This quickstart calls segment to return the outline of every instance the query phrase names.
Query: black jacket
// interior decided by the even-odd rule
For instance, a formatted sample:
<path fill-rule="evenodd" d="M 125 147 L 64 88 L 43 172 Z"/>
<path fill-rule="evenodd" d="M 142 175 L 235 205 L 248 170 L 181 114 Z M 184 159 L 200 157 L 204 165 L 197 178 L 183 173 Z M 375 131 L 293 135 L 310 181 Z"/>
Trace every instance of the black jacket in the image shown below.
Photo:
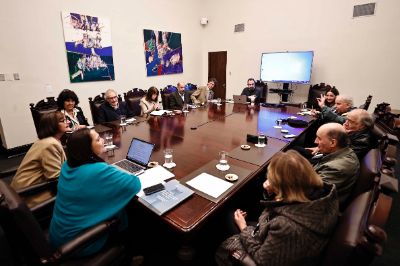
<path fill-rule="evenodd" d="M 360 131 L 356 132 L 349 133 L 350 144 L 350 148 L 354 151 L 360 161 L 367 154 L 369 150 L 375 148 L 377 144 L 377 140 L 374 137 L 371 132 L 368 128 L 367 128 Z"/>
<path fill-rule="evenodd" d="M 126 103 L 127 102 L 119 102 L 119 105 L 117 109 L 114 109 L 109 103 L 105 101 L 100 107 L 98 111 L 98 122 L 101 123 L 114 121 L 119 120 L 121 115 L 125 115 L 126 117 L 130 117 L 134 116 L 133 112 L 129 109 Z"/>
<path fill-rule="evenodd" d="M 187 91 L 184 91 L 184 102 L 182 99 L 177 90 L 170 95 L 169 102 L 169 108 L 172 109 L 182 109 L 184 104 L 190 104 L 191 100 L 190 99 L 191 94 Z"/>

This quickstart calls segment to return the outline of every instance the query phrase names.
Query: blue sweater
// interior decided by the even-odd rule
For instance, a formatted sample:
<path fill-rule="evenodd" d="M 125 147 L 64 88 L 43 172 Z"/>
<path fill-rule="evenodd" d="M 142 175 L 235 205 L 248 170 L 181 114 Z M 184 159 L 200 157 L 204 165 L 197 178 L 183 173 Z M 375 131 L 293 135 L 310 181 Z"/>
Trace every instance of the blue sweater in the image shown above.
<path fill-rule="evenodd" d="M 138 177 L 119 170 L 113 166 L 103 162 L 82 165 L 73 169 L 65 162 L 61 169 L 58 184 L 58 190 L 54 208 L 53 215 L 50 226 L 50 240 L 53 246 L 57 248 L 91 227 L 113 217 L 124 217 L 123 209 L 132 198 L 140 191 L 141 187 L 140 181 Z M 82 256 L 92 254 L 103 248 L 108 236 L 105 236 L 79 253 Z"/>

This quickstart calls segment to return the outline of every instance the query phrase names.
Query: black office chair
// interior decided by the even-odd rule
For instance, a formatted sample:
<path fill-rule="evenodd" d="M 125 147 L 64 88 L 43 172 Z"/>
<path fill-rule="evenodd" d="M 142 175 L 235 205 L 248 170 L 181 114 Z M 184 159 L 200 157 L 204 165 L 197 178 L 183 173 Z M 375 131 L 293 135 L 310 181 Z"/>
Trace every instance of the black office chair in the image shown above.
<path fill-rule="evenodd" d="M 34 103 L 30 103 L 30 108 L 36 130 L 38 132 L 39 127 L 39 123 L 42 115 L 46 113 L 53 112 L 57 111 L 58 108 L 57 103 L 54 97 L 47 97 L 46 99 L 42 100 L 41 100 L 35 104 Z"/>
<path fill-rule="evenodd" d="M 129 109 L 134 113 L 134 116 L 138 116 L 141 114 L 140 99 L 146 95 L 147 91 L 141 89 L 135 88 L 125 93 L 124 94 L 124 99 L 127 104 Z"/>
<path fill-rule="evenodd" d="M 94 255 L 82 258 L 73 258 L 74 253 L 92 243 L 106 233 L 112 231 L 118 223 L 118 219 L 112 219 L 101 223 L 89 229 L 80 235 L 55 250 L 51 247 L 46 235 L 31 211 L 16 192 L 6 183 L 0 180 L 0 226 L 5 230 L 6 238 L 12 249 L 15 261 L 20 262 L 16 265 L 43 265 L 47 264 L 56 265 L 108 265 L 119 262 L 126 262 L 125 247 L 122 245 L 116 244 L 105 248 L 100 252 Z"/>
<path fill-rule="evenodd" d="M 94 99 L 91 97 L 89 97 L 89 103 L 92 116 L 93 124 L 98 124 L 98 115 L 99 109 L 101 105 L 105 100 L 105 93 L 100 94 L 102 95 L 98 95 L 94 97 Z M 118 101 L 121 102 L 122 100 L 122 99 L 121 95 L 118 95 Z"/>
<path fill-rule="evenodd" d="M 177 90 L 177 88 L 175 86 L 169 85 L 162 89 L 160 91 L 163 108 L 164 110 L 170 109 L 170 100 L 169 98 L 171 94 Z"/>

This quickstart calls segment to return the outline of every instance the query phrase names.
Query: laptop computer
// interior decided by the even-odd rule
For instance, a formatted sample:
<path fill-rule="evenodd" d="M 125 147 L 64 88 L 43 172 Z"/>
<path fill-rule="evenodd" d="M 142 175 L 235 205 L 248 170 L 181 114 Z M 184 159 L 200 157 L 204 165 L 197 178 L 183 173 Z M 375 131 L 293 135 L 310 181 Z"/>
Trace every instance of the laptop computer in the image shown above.
<path fill-rule="evenodd" d="M 233 95 L 233 99 L 235 104 L 237 103 L 241 104 L 245 104 L 249 103 L 247 101 L 247 96 L 245 95 Z"/>
<path fill-rule="evenodd" d="M 116 166 L 133 174 L 138 175 L 144 172 L 148 164 L 153 151 L 155 145 L 151 143 L 135 138 L 133 138 L 130 145 L 126 158 L 115 163 Z"/>

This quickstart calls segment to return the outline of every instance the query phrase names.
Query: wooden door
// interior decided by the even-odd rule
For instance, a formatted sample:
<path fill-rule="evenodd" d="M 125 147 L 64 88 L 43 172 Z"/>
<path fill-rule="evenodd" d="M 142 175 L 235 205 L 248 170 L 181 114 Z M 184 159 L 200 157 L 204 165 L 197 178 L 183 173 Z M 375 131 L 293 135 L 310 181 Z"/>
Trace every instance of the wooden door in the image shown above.
<path fill-rule="evenodd" d="M 208 55 L 208 78 L 216 78 L 218 82 L 217 83 L 213 90 L 214 90 L 214 98 L 217 98 L 226 99 L 226 72 L 227 56 L 227 52 L 225 51 L 221 51 L 217 52 L 209 52 Z"/>

